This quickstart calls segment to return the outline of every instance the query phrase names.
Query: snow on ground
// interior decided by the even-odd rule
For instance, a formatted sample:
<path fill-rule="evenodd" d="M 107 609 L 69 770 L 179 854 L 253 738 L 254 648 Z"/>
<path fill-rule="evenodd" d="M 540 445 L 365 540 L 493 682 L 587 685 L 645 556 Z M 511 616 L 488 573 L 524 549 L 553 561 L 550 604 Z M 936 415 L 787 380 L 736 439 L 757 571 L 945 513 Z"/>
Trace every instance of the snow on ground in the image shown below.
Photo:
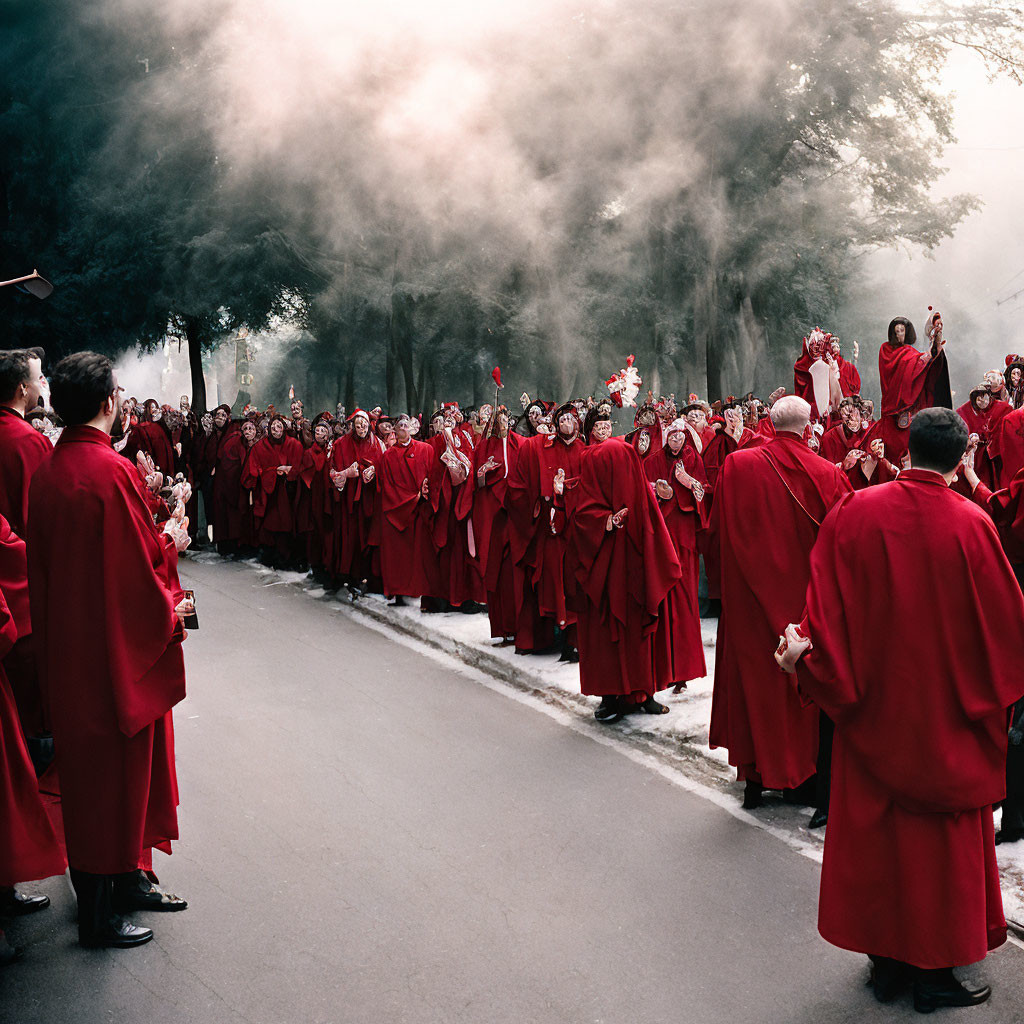
<path fill-rule="evenodd" d="M 405 607 L 391 607 L 381 595 L 367 595 L 354 603 L 344 589 L 334 593 L 315 583 L 310 575 L 269 569 L 253 559 L 244 562 L 264 579 L 264 586 L 290 585 L 301 587 L 308 598 L 331 602 L 338 610 L 357 614 L 393 633 L 400 633 L 445 654 L 526 695 L 526 700 L 577 726 L 585 723 L 584 731 L 609 743 L 677 782 L 683 778 L 687 787 L 739 817 L 777 836 L 800 853 L 820 862 L 825 830 L 810 831 L 805 827 L 810 810 L 785 804 L 769 793 L 763 806 L 753 813 L 739 809 L 742 791 L 722 749 L 710 750 L 708 744 L 717 626 L 717 619 L 701 620 L 707 676 L 690 682 L 680 695 L 664 690 L 657 698 L 671 709 L 667 715 L 634 714 L 608 726 L 593 726 L 592 713 L 600 701 L 580 694 L 578 665 L 558 662 L 558 654 L 516 656 L 513 647 L 500 647 L 489 637 L 487 614 L 421 613 L 418 601 L 410 600 Z M 1024 841 L 996 847 L 1006 914 L 1024 934 Z M 222 560 L 210 550 L 189 553 L 186 558 L 207 563 Z"/>

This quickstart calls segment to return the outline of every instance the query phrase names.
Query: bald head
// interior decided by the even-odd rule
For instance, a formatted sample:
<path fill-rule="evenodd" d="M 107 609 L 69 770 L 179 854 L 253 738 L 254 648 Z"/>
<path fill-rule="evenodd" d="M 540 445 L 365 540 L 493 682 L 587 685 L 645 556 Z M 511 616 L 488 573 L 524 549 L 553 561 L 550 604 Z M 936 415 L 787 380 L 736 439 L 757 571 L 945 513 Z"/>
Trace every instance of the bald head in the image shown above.
<path fill-rule="evenodd" d="M 771 409 L 770 416 L 773 424 L 777 431 L 784 431 L 802 434 L 810 421 L 811 407 L 808 402 L 797 396 L 783 396 L 777 400 Z"/>

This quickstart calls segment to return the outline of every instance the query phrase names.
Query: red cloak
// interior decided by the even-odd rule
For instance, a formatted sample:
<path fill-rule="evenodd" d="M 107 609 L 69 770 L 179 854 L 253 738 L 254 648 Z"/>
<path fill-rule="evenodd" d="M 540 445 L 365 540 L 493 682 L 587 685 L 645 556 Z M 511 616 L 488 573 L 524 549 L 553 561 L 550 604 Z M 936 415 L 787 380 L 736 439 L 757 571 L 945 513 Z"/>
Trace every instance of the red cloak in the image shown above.
<path fill-rule="evenodd" d="M 510 520 L 513 558 L 525 574 L 522 589 L 517 595 L 517 604 L 521 613 L 534 594 L 540 617 L 551 619 L 562 628 L 573 623 L 576 619 L 566 604 L 565 537 L 566 518 L 563 499 L 555 500 L 554 478 L 559 469 L 564 470 L 566 490 L 574 487 L 579 474 L 584 444 L 577 436 L 569 445 L 551 435 L 540 434 L 523 442 L 507 482 L 507 500 Z M 517 647 L 529 647 L 527 643 L 520 643 L 517 629 Z"/>
<path fill-rule="evenodd" d="M 33 474 L 38 468 L 53 452 L 53 447 L 48 439 L 26 422 L 20 414 L 6 406 L 0 406 L 0 513 L 8 522 L 12 530 L 24 539 L 26 532 L 29 485 Z"/>
<path fill-rule="evenodd" d="M 311 567 L 331 565 L 333 561 L 333 526 L 330 516 L 332 508 L 328 501 L 326 486 L 330 482 L 327 476 L 328 449 L 315 441 L 310 447 L 304 450 L 299 464 L 298 485 L 295 501 L 295 529 L 297 534 L 306 537 L 307 559 Z"/>
<path fill-rule="evenodd" d="M 144 452 L 151 457 L 157 469 L 166 477 L 173 478 L 176 472 L 177 460 L 171 437 L 162 422 L 148 421 L 139 424 L 131 429 L 122 455 L 134 464 L 139 452 Z"/>
<path fill-rule="evenodd" d="M 242 485 L 252 488 L 254 496 L 254 518 L 259 542 L 266 544 L 273 543 L 276 535 L 293 535 L 295 523 L 293 505 L 294 488 L 287 486 L 298 478 L 304 450 L 300 442 L 286 433 L 279 441 L 274 441 L 269 435 L 259 440 L 254 446 L 243 470 Z M 280 475 L 277 471 L 282 464 L 292 467 L 288 473 Z"/>
<path fill-rule="evenodd" d="M 667 613 L 667 597 L 682 576 L 672 541 L 644 473 L 640 458 L 631 445 L 615 439 L 587 447 L 581 460 L 579 483 L 571 500 L 571 565 L 575 578 L 581 689 L 583 694 L 650 696 L 672 684 L 670 658 L 657 651 L 657 637 L 667 640 L 667 631 L 659 632 L 659 619 Z M 623 528 L 606 530 L 608 517 L 624 508 L 629 510 Z"/>
<path fill-rule="evenodd" d="M 407 445 L 396 444 L 382 454 L 378 466 L 381 495 L 381 566 L 384 592 L 390 596 L 436 596 L 439 589 L 437 561 L 431 537 L 431 501 L 421 496 L 422 482 L 429 479 L 435 459 L 434 451 L 428 443 L 411 440 Z"/>
<path fill-rule="evenodd" d="M 135 469 L 113 451 L 109 435 L 85 425 L 65 428 L 51 458 L 35 473 L 30 490 L 28 572 L 32 619 L 42 682 L 51 712 L 69 863 L 81 870 L 104 875 L 135 870 L 145 850 L 158 845 L 169 851 L 169 841 L 177 837 L 177 787 L 174 768 L 171 708 L 186 696 L 181 625 L 173 610 L 177 599 L 171 591 L 177 557 L 169 540 L 156 529 L 138 488 Z"/>
<path fill-rule="evenodd" d="M 378 472 L 383 449 L 370 431 L 362 441 L 352 431 L 334 441 L 328 467 L 329 471 L 338 472 L 356 463 L 361 475 L 347 480 L 343 490 L 339 491 L 329 479 L 328 493 L 334 509 L 335 556 L 333 568 L 336 574 L 359 582 L 381 575 L 378 530 L 374 529 L 379 499 Z M 372 465 L 375 474 L 369 482 L 363 480 L 362 473 Z"/>
<path fill-rule="evenodd" d="M 830 810 L 822 873 L 819 930 L 828 941 L 843 948 L 894 958 L 925 969 L 971 964 L 1004 941 L 1006 933 L 993 840 L 992 805 L 1004 797 L 1008 709 L 1024 692 L 1019 655 L 1024 646 L 1024 600 L 990 521 L 975 505 L 950 490 L 937 473 L 910 469 L 894 483 L 846 498 L 826 519 L 812 554 L 806 625 L 814 645 L 799 669 L 800 685 L 835 723 Z M 850 593 L 882 596 L 882 600 L 847 600 Z"/>
<path fill-rule="evenodd" d="M 237 541 L 242 538 L 243 492 L 241 485 L 242 468 L 248 451 L 239 429 L 233 425 L 229 425 L 217 449 L 212 480 L 212 510 L 213 540 L 218 543 Z M 245 504 L 248 505 L 247 494 Z"/>
<path fill-rule="evenodd" d="M 1024 465 L 1024 409 L 1016 409 L 1008 412 L 1002 417 L 996 426 L 989 446 L 991 455 L 999 459 L 999 478 L 997 483 L 1000 488 L 1006 488 Z"/>
<path fill-rule="evenodd" d="M 910 345 L 898 345 L 885 340 L 879 349 L 879 374 L 882 396 L 878 434 L 885 442 L 887 459 L 898 467 L 908 447 L 910 421 L 918 410 L 938 404 L 950 407 L 948 365 L 943 350 L 934 359 Z"/>
<path fill-rule="evenodd" d="M 11 887 L 20 882 L 36 880 L 64 873 L 66 862 L 41 800 L 35 773 L 25 744 L 17 713 L 4 671 L 0 666 L 0 823 L 0 887 Z M 6 655 L 15 642 L 18 631 L 5 599 L 4 589 L 0 586 L 0 660 Z"/>
<path fill-rule="evenodd" d="M 514 467 L 521 438 L 510 431 L 505 438 L 496 435 L 480 437 L 475 449 L 473 470 L 476 486 L 474 491 L 473 524 L 478 561 L 484 573 L 484 583 L 492 637 L 512 637 L 516 631 L 516 606 L 508 515 L 504 505 L 507 493 L 507 479 Z M 481 479 L 477 474 L 490 458 L 498 464 Z"/>
<path fill-rule="evenodd" d="M 809 554 L 826 513 L 851 487 L 838 468 L 811 452 L 797 434 L 781 432 L 765 446 L 733 453 L 722 467 L 712 515 L 711 542 L 721 553 L 722 611 L 719 624 L 709 746 L 726 748 L 740 779 L 752 778 L 770 789 L 795 788 L 815 773 L 818 742 L 818 710 L 802 704 L 795 690 L 773 660 L 773 652 L 786 625 L 801 619 L 809 570 Z"/>
<path fill-rule="evenodd" d="M 994 442 L 1001 421 L 1012 409 L 1007 402 L 992 398 L 986 410 L 978 410 L 970 400 L 956 410 L 966 424 L 970 432 L 978 434 L 980 443 L 975 455 L 975 469 L 980 479 L 992 489 L 1000 485 L 998 442 Z"/>
<path fill-rule="evenodd" d="M 435 434 L 428 442 L 435 454 L 430 477 L 430 499 L 432 510 L 432 538 L 437 556 L 440 589 L 436 595 L 456 608 L 468 601 L 483 603 L 486 599 L 481 573 L 475 552 L 475 537 L 471 545 L 473 496 L 474 486 L 473 463 L 474 449 L 464 430 L 452 431 L 452 444 L 469 465 L 462 464 L 468 476 L 460 483 L 455 485 L 448 467 L 441 459 L 449 445 L 444 433 Z"/>
<path fill-rule="evenodd" d="M 716 433 L 710 444 L 705 446 L 702 456 L 707 487 L 705 502 L 709 517 L 714 506 L 716 486 L 721 468 L 728 456 L 740 448 L 760 444 L 775 436 L 773 425 L 771 433 L 756 433 L 745 427 L 737 441 L 725 432 L 724 428 Z M 710 543 L 710 537 L 706 531 L 699 535 L 700 553 L 704 556 L 706 574 L 708 579 L 708 596 L 712 599 L 719 599 L 721 595 L 720 584 L 720 571 L 717 546 Z"/>
<path fill-rule="evenodd" d="M 668 594 L 662 627 L 666 630 L 668 639 L 667 650 L 670 660 L 666 671 L 674 684 L 704 677 L 706 672 L 698 604 L 699 562 L 697 536 L 707 524 L 704 500 L 697 502 L 692 492 L 677 480 L 674 467 L 681 462 L 686 473 L 704 484 L 703 463 L 690 446 L 684 444 L 675 457 L 667 445 L 645 461 L 644 470 L 649 481 L 665 480 L 673 488 L 671 498 L 657 500 L 681 567 L 681 578 Z"/>

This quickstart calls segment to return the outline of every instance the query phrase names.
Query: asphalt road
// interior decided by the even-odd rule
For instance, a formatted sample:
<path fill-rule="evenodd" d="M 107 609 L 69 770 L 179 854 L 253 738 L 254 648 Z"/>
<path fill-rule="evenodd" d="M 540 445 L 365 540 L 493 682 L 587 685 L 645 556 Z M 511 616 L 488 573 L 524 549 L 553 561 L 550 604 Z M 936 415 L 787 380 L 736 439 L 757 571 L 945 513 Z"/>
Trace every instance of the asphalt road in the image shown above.
<path fill-rule="evenodd" d="M 70 890 L 60 878 L 30 888 L 52 896 L 54 908 L 11 926 L 11 939 L 28 947 L 27 961 L 0 973 L 0 1021 L 48 1024 L 112 1021 L 277 1024 L 333 1022 L 640 1024 L 647 1022 L 825 1022 L 918 1019 L 907 1001 L 882 1008 L 868 995 L 865 958 L 827 946 L 815 932 L 818 866 L 779 841 L 583 734 L 286 586 L 268 586 L 247 566 L 189 563 L 181 574 L 196 591 L 201 627 L 187 639 L 190 698 L 176 711 L 181 833 L 173 858 L 157 857 L 161 881 L 192 902 L 185 914 L 138 916 L 157 930 L 157 940 L 135 951 L 85 951 L 76 946 Z M 996 991 L 988 1006 L 965 1013 L 977 1023 L 1024 1019 L 1024 959 L 1019 948 L 1006 946 L 968 974 L 991 981 Z"/>

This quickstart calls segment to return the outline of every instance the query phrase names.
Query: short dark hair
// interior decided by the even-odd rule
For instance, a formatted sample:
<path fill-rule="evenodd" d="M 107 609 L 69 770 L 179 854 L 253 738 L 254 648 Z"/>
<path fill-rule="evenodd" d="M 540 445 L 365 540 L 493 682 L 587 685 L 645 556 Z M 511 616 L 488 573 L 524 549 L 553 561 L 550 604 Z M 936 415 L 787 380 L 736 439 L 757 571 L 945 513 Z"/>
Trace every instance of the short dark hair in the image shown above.
<path fill-rule="evenodd" d="M 955 469 L 966 449 L 969 436 L 969 431 L 963 419 L 951 409 L 932 407 L 921 410 L 914 416 L 909 433 L 909 449 L 912 465 L 917 468 L 925 468 L 945 473 Z"/>
<path fill-rule="evenodd" d="M 107 357 L 94 352 L 86 351 L 72 354 L 61 360 L 54 369 L 51 381 L 51 402 L 54 409 L 67 426 L 74 426 L 88 422 L 98 415 L 101 407 L 113 392 L 115 386 L 112 362 Z"/>
<path fill-rule="evenodd" d="M 30 382 L 31 376 L 29 362 L 32 358 L 39 358 L 33 353 L 25 349 L 0 350 L 0 401 L 9 401 L 14 397 L 20 384 Z"/>

